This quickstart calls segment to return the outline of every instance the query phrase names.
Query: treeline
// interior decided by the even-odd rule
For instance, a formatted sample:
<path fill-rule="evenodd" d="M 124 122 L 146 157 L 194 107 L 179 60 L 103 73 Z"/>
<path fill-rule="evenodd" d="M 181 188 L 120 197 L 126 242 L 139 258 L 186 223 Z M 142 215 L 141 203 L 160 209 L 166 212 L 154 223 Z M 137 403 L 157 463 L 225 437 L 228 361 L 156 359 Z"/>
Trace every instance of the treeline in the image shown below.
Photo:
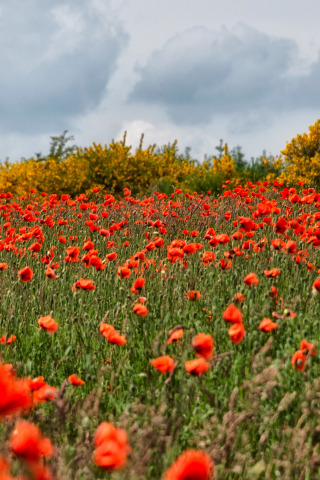
<path fill-rule="evenodd" d="M 209 191 L 216 194 L 221 192 L 226 181 L 231 181 L 231 186 L 251 182 L 280 180 L 285 184 L 295 185 L 302 181 L 308 184 L 320 184 L 320 119 L 313 126 L 309 127 L 309 134 L 297 135 L 277 157 L 263 155 L 251 161 L 246 161 L 240 147 L 229 151 L 228 145 L 221 142 L 217 148 L 217 154 L 206 158 L 202 162 L 192 159 L 189 148 L 183 153 L 179 153 L 177 142 L 159 148 L 155 145 L 143 146 L 143 134 L 139 146 L 134 152 L 131 146 L 126 145 L 126 136 L 120 141 L 113 141 L 108 145 L 94 144 L 86 149 L 68 145 L 74 137 L 67 137 L 66 131 L 60 136 L 51 138 L 50 152 L 46 157 L 39 154 L 12 164 L 7 159 L 0 167 L 0 191 L 9 191 L 15 195 L 26 195 L 31 189 L 60 194 L 66 193 L 74 196 L 91 191 L 93 186 L 118 196 L 122 194 L 124 187 L 129 187 L 133 195 L 147 195 L 155 191 L 170 193 L 176 188 L 181 188 L 185 191 L 202 193 Z"/>

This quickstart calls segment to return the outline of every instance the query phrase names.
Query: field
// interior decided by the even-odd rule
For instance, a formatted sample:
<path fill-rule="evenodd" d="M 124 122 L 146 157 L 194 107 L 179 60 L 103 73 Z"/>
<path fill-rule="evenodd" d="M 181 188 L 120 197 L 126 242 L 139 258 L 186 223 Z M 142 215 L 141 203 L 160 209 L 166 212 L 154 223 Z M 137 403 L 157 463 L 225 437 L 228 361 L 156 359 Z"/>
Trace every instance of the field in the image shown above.
<path fill-rule="evenodd" d="M 320 474 L 320 366 L 318 350 L 320 303 L 320 194 L 310 187 L 284 188 L 277 183 L 251 183 L 231 189 L 226 181 L 222 196 L 190 194 L 177 189 L 171 195 L 156 192 L 150 197 L 133 198 L 127 188 L 120 199 L 98 188 L 74 198 L 32 191 L 24 197 L 0 193 L 0 307 L 1 311 L 0 328 L 0 479 L 149 479 L 182 480 L 235 479 L 318 479 Z"/>

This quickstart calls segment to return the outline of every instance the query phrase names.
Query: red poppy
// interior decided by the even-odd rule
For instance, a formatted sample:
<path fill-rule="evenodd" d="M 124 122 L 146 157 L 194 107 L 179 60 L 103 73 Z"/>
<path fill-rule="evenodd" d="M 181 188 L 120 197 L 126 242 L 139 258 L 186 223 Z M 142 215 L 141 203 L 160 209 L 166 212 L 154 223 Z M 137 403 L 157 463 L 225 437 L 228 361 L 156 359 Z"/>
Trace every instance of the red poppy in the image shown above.
<path fill-rule="evenodd" d="M 141 277 L 138 277 L 135 281 L 132 287 L 131 288 L 131 292 L 135 294 L 138 294 L 141 289 L 142 289 L 145 284 L 145 279 Z"/>
<path fill-rule="evenodd" d="M 112 325 L 104 323 L 101 323 L 99 329 L 102 334 L 110 343 L 120 345 L 125 345 L 127 342 L 125 336 L 120 335 Z"/>
<path fill-rule="evenodd" d="M 233 304 L 230 304 L 226 309 L 223 314 L 223 318 L 226 322 L 233 323 L 242 323 L 243 319 L 241 311 Z"/>
<path fill-rule="evenodd" d="M 0 419 L 7 416 L 16 414 L 24 410 L 28 410 L 32 405 L 32 398 L 29 386 L 28 381 L 23 379 L 16 379 L 12 371 L 11 364 L 0 364 L 0 393 L 1 391 L 0 400 Z"/>
<path fill-rule="evenodd" d="M 269 270 L 264 270 L 264 273 L 266 277 L 270 278 L 270 277 L 272 278 L 276 277 L 281 274 L 281 271 L 275 268 L 273 269 L 272 269 L 268 271 Z"/>
<path fill-rule="evenodd" d="M 210 364 L 202 357 L 199 358 L 194 360 L 186 361 L 185 364 L 185 368 L 186 370 L 189 374 L 197 376 L 197 375 L 201 375 L 206 372 L 210 368 Z"/>
<path fill-rule="evenodd" d="M 245 329 L 242 323 L 235 323 L 229 328 L 228 333 L 232 342 L 236 344 L 237 344 L 241 343 L 245 335 Z"/>
<path fill-rule="evenodd" d="M 244 279 L 244 281 L 248 286 L 257 285 L 259 284 L 259 281 L 255 273 L 251 272 L 253 273 L 249 273 Z"/>
<path fill-rule="evenodd" d="M 288 227 L 287 221 L 282 217 L 280 217 L 277 222 L 275 226 L 275 231 L 278 233 L 285 233 Z"/>
<path fill-rule="evenodd" d="M 0 263 L 0 271 L 4 271 L 4 270 L 8 269 L 8 264 L 6 263 Z"/>
<path fill-rule="evenodd" d="M 311 356 L 315 356 L 316 354 L 316 349 L 314 345 L 315 344 L 310 343 L 305 340 L 301 340 L 300 345 L 300 347 L 302 351 L 305 355 L 310 354 Z"/>
<path fill-rule="evenodd" d="M 302 371 L 304 370 L 306 357 L 305 356 L 302 350 L 299 350 L 295 352 L 291 359 L 291 363 L 294 368 L 295 366 L 297 370 Z"/>
<path fill-rule="evenodd" d="M 167 341 L 167 343 L 168 345 L 176 341 L 180 342 L 178 340 L 184 336 L 184 330 L 182 329 L 177 329 L 175 330 L 169 330 L 169 337 Z"/>
<path fill-rule="evenodd" d="M 117 254 L 116 252 L 112 252 L 108 254 L 106 254 L 105 259 L 109 262 L 117 259 Z"/>
<path fill-rule="evenodd" d="M 72 285 L 72 290 L 82 289 L 85 290 L 93 290 L 96 288 L 91 280 L 86 280 L 82 278 Z"/>
<path fill-rule="evenodd" d="M 200 333 L 194 338 L 193 342 L 193 346 L 197 355 L 202 357 L 206 359 L 211 359 L 213 355 L 214 341 L 211 335 L 207 334 Z"/>
<path fill-rule="evenodd" d="M 150 362 L 152 366 L 162 373 L 164 373 L 173 371 L 174 367 L 174 360 L 169 356 L 162 356 L 155 359 Z"/>
<path fill-rule="evenodd" d="M 278 324 L 274 322 L 272 322 L 272 320 L 268 318 L 264 318 L 261 322 L 258 329 L 264 332 L 269 332 L 277 328 L 278 328 Z"/>
<path fill-rule="evenodd" d="M 82 379 L 78 377 L 74 374 L 73 374 L 68 377 L 69 384 L 76 386 L 80 386 L 84 384 L 85 383 Z"/>
<path fill-rule="evenodd" d="M 121 469 L 125 464 L 127 459 L 127 455 L 131 453 L 131 449 L 127 442 L 127 435 L 125 431 L 119 428 L 114 427 L 113 425 L 107 422 L 102 422 L 97 429 L 94 440 L 95 446 L 97 447 L 94 453 L 93 458 L 96 465 L 103 469 L 110 471 Z"/>
<path fill-rule="evenodd" d="M 11 436 L 10 443 L 10 450 L 17 456 L 28 461 L 38 461 L 42 457 L 50 458 L 53 454 L 53 447 L 49 438 L 44 438 L 36 425 L 25 421 L 20 421 L 16 426 Z"/>
<path fill-rule="evenodd" d="M 57 322 L 49 315 L 41 317 L 38 319 L 38 323 L 40 327 L 46 330 L 50 333 L 55 333 L 58 329 L 59 326 Z"/>
<path fill-rule="evenodd" d="M 59 278 L 59 276 L 55 274 L 55 273 L 54 269 L 49 266 L 47 266 L 46 273 L 45 273 L 47 278 L 51 279 L 55 279 Z"/>
<path fill-rule="evenodd" d="M 0 339 L 0 343 L 3 344 L 9 344 L 13 343 L 16 339 L 16 335 L 6 336 L 8 335 L 3 335 Z"/>
<path fill-rule="evenodd" d="M 220 259 L 220 267 L 222 270 L 226 270 L 230 269 L 232 265 L 232 261 L 230 260 L 228 260 L 224 258 L 222 259 Z"/>
<path fill-rule="evenodd" d="M 235 293 L 233 298 L 235 302 L 239 304 L 244 302 L 245 300 L 245 298 L 243 294 L 241 293 Z"/>
<path fill-rule="evenodd" d="M 207 251 L 205 252 L 204 252 L 201 258 L 201 260 L 205 266 L 206 266 L 214 262 L 216 257 L 214 253 L 215 252 Z"/>
<path fill-rule="evenodd" d="M 199 291 L 193 290 L 194 291 L 189 291 L 187 294 L 187 298 L 194 301 L 201 299 L 199 298 L 202 297 L 201 293 Z"/>
<path fill-rule="evenodd" d="M 119 267 L 118 270 L 117 275 L 122 279 L 129 277 L 131 275 L 131 271 L 128 267 L 122 266 L 124 267 Z"/>
<path fill-rule="evenodd" d="M 28 282 L 32 279 L 33 275 L 33 272 L 30 267 L 27 266 L 22 269 L 18 271 L 18 275 L 19 279 L 23 281 L 24 282 Z"/>
<path fill-rule="evenodd" d="M 148 310 L 146 306 L 139 303 L 138 303 L 134 305 L 133 310 L 134 313 L 140 316 L 145 316 L 149 314 Z"/>
<path fill-rule="evenodd" d="M 190 449 L 183 452 L 168 470 L 164 474 L 163 480 L 208 480 L 214 476 L 214 464 L 213 462 L 207 453 L 201 450 L 196 450 Z"/>

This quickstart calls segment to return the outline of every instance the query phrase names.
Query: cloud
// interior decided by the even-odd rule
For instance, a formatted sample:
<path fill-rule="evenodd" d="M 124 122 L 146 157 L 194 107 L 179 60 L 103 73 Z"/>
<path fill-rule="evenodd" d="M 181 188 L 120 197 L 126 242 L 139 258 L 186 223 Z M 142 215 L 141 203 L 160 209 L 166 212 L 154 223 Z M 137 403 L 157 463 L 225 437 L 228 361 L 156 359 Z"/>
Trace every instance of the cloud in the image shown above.
<path fill-rule="evenodd" d="M 301 108 L 316 108 L 320 106 L 320 98 L 317 93 L 320 77 L 320 59 L 309 68 L 301 73 L 298 45 L 293 40 L 270 36 L 242 24 L 231 30 L 223 28 L 219 31 L 214 31 L 204 27 L 195 27 L 173 37 L 160 50 L 154 51 L 145 65 L 137 68 L 140 78 L 129 95 L 128 101 L 162 106 L 174 122 L 184 125 L 207 123 L 222 115 L 227 115 L 232 119 L 236 130 L 246 129 L 265 122 L 269 124 L 273 116 L 280 112 Z M 258 120 L 261 115 L 266 115 L 266 120 Z M 246 117 L 243 128 L 239 123 Z"/>
<path fill-rule="evenodd" d="M 0 86 L 0 125 L 3 130 L 12 132 L 29 133 L 57 130 L 63 131 L 74 117 L 87 112 L 98 105 L 106 91 L 107 84 L 116 67 L 117 60 L 128 39 L 127 35 L 111 16 L 109 22 L 100 13 L 99 4 L 93 0 L 71 0 L 67 2 L 60 0 L 53 2 L 49 0 L 12 0 L 1 9 L 0 22 L 0 61 L 1 65 Z"/>

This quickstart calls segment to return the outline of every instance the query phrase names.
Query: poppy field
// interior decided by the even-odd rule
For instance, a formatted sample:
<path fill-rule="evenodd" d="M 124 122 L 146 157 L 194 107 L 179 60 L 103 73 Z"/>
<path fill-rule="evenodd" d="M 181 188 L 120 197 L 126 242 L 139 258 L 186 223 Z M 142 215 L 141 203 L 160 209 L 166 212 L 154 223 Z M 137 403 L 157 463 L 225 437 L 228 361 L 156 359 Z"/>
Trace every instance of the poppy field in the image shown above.
<path fill-rule="evenodd" d="M 148 479 L 153 480 L 266 479 L 319 479 L 320 455 L 320 367 L 318 345 L 320 318 L 320 193 L 301 182 L 296 188 L 285 188 L 278 182 L 250 182 L 232 188 L 227 180 L 220 195 L 188 193 L 176 188 L 171 195 L 156 191 L 150 196 L 135 198 L 127 187 L 120 199 L 98 187 L 77 196 L 49 194 L 32 190 L 25 196 L 15 196 L 9 192 L 0 194 L 0 479 Z"/>

